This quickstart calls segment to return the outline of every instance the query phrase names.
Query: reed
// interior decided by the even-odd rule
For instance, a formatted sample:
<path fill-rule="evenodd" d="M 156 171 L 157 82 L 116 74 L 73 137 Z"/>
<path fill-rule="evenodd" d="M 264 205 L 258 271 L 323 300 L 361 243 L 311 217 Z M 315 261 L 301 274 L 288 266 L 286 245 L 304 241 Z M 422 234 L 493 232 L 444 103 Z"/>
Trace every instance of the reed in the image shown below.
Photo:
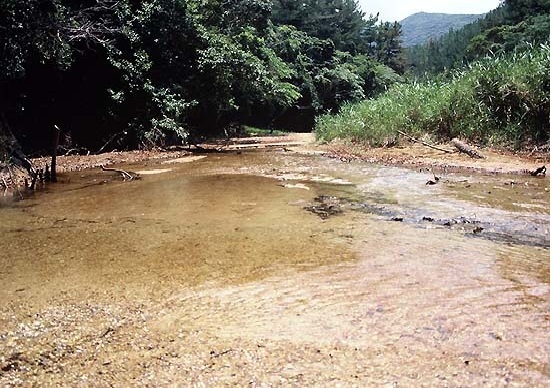
<path fill-rule="evenodd" d="M 424 136 L 435 141 L 445 141 L 455 137 L 461 137 L 478 144 L 518 149 L 527 145 L 543 144 L 549 141 L 550 110 L 549 106 L 550 44 L 535 47 L 507 56 L 485 58 L 447 76 L 442 75 L 428 80 L 397 84 L 377 98 L 343 106 L 337 115 L 328 114 L 318 117 L 316 124 L 316 134 L 319 140 L 326 142 L 338 138 L 367 143 L 373 146 L 388 146 L 396 144 L 399 140 L 398 129 L 416 137 Z"/>

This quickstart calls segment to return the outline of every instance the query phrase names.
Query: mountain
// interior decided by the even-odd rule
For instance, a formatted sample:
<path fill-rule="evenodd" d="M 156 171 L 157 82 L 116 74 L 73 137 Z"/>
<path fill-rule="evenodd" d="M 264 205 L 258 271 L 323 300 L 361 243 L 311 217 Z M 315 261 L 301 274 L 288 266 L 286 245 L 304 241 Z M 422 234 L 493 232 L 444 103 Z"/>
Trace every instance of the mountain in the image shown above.
<path fill-rule="evenodd" d="M 401 21 L 402 29 L 402 43 L 404 47 L 408 47 L 425 42 L 430 39 L 435 39 L 447 33 L 451 29 L 456 30 L 484 16 L 484 14 L 458 14 L 430 13 L 420 12 L 409 16 Z"/>

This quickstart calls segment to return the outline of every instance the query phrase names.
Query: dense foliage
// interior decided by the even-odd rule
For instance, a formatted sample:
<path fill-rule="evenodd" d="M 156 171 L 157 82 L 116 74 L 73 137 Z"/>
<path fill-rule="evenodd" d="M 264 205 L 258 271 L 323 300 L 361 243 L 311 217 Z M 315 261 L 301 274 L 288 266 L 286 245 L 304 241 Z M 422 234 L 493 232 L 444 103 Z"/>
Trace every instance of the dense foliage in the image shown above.
<path fill-rule="evenodd" d="M 67 147 L 84 146 L 91 150 L 127 147 L 142 147 L 194 141 L 204 136 L 221 133 L 237 123 L 311 130 L 316 113 L 337 110 L 342 103 L 374 96 L 398 80 L 399 26 L 391 29 L 387 23 L 377 25 L 376 17 L 365 18 L 355 0 L 310 0 L 305 2 L 260 0 L 0 0 L 0 133 L 14 133 L 26 149 L 47 149 L 53 125 L 61 127 Z"/>
<path fill-rule="evenodd" d="M 409 132 L 416 136 L 428 136 L 437 141 L 459 136 L 480 144 L 520 148 L 527 145 L 548 143 L 550 136 L 550 90 L 549 0 L 505 0 L 497 9 L 487 14 L 484 18 L 457 31 L 452 31 L 437 41 L 411 49 L 410 54 L 412 60 L 410 72 L 424 76 L 413 77 L 411 82 L 395 85 L 387 92 L 375 99 L 343 106 L 338 115 L 327 115 L 320 117 L 317 123 L 317 133 L 320 139 L 327 141 L 336 138 L 348 138 L 376 145 L 389 145 L 398 142 L 398 130 Z"/>
<path fill-rule="evenodd" d="M 444 141 L 459 136 L 480 144 L 518 148 L 525 145 L 542 144 L 549 140 L 550 115 L 549 101 L 550 75 L 550 49 L 548 44 L 527 51 L 499 57 L 488 57 L 475 62 L 463 70 L 425 82 L 415 82 L 394 86 L 388 92 L 376 99 L 343 106 L 339 115 L 326 115 L 319 118 L 317 125 L 318 138 L 328 141 L 337 138 L 349 138 L 355 141 L 363 141 L 375 146 L 394 145 L 399 137 L 398 129 L 416 136 L 429 136 L 435 141 Z"/>
<path fill-rule="evenodd" d="M 197 141 L 206 136 L 222 134 L 246 124 L 277 129 L 312 130 L 317 115 L 337 111 L 345 104 L 352 111 L 354 102 L 384 96 L 359 106 L 380 106 L 387 112 L 362 121 L 367 133 L 354 137 L 379 138 L 376 134 L 399 124 L 412 128 L 432 128 L 427 122 L 414 124 L 419 113 L 408 113 L 410 122 L 402 122 L 402 105 L 418 92 L 426 107 L 446 112 L 438 119 L 438 135 L 459 133 L 484 139 L 486 131 L 496 124 L 504 131 L 495 138 L 505 142 L 515 128 L 522 128 L 510 139 L 519 144 L 529 137 L 537 141 L 547 138 L 544 128 L 545 113 L 542 62 L 527 63 L 528 69 L 539 68 L 536 79 L 523 79 L 511 73 L 525 57 L 543 58 L 544 49 L 528 51 L 527 46 L 537 47 L 549 41 L 549 0 L 508 0 L 484 18 L 442 38 L 411 50 L 407 67 L 409 73 L 424 74 L 448 70 L 432 87 L 419 83 L 396 86 L 406 68 L 400 42 L 402 27 L 399 23 L 379 23 L 377 17 L 364 15 L 356 0 L 218 0 L 0 0 L 0 152 L 3 156 L 16 137 L 27 151 L 48 149 L 54 125 L 62 129 L 62 145 L 65 149 L 84 147 L 91 151 L 160 146 Z M 452 108 L 457 106 L 479 107 L 479 126 L 471 114 L 460 120 Z M 443 94 L 446 89 L 461 90 L 463 85 L 482 92 L 490 102 L 472 94 Z M 319 121 L 319 133 L 343 133 L 329 124 L 333 120 L 326 116 Z M 450 70 L 492 53 L 492 62 L 477 62 L 464 72 Z M 444 103 L 430 103 L 435 96 L 442 96 Z M 481 106 L 493 104 L 489 114 Z M 475 76 L 478 65 L 485 76 Z M 421 106 L 412 99 L 412 106 Z"/>

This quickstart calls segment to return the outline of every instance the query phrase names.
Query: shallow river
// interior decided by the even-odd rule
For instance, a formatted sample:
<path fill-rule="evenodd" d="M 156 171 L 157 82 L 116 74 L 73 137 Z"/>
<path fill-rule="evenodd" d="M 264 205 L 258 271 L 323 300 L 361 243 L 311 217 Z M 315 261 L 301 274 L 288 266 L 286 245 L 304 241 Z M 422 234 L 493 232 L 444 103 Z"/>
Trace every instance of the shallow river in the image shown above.
<path fill-rule="evenodd" d="M 147 385 L 218 386 L 379 386 L 402 387 L 427 386 L 549 386 L 549 277 L 550 269 L 549 178 L 449 174 L 445 171 L 433 171 L 441 179 L 434 185 L 425 184 L 435 176 L 430 172 L 357 163 L 344 163 L 314 155 L 260 151 L 209 155 L 204 158 L 157 161 L 121 167 L 142 173 L 142 179 L 123 183 L 115 173 L 92 171 L 63 174 L 61 184 L 51 186 L 33 197 L 0 207 L 0 386 L 45 384 L 109 386 Z"/>

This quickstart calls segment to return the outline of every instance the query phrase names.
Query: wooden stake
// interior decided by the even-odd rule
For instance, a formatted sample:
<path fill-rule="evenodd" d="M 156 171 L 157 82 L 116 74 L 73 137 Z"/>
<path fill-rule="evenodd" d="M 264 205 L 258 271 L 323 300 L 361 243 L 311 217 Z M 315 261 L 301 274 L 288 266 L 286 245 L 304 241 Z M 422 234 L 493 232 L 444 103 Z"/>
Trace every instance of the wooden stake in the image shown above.
<path fill-rule="evenodd" d="M 52 148 L 52 156 L 50 172 L 50 177 L 52 182 L 57 182 L 56 169 L 56 165 L 57 151 L 59 143 L 60 131 L 59 127 L 56 125 L 54 125 L 53 141 Z"/>

